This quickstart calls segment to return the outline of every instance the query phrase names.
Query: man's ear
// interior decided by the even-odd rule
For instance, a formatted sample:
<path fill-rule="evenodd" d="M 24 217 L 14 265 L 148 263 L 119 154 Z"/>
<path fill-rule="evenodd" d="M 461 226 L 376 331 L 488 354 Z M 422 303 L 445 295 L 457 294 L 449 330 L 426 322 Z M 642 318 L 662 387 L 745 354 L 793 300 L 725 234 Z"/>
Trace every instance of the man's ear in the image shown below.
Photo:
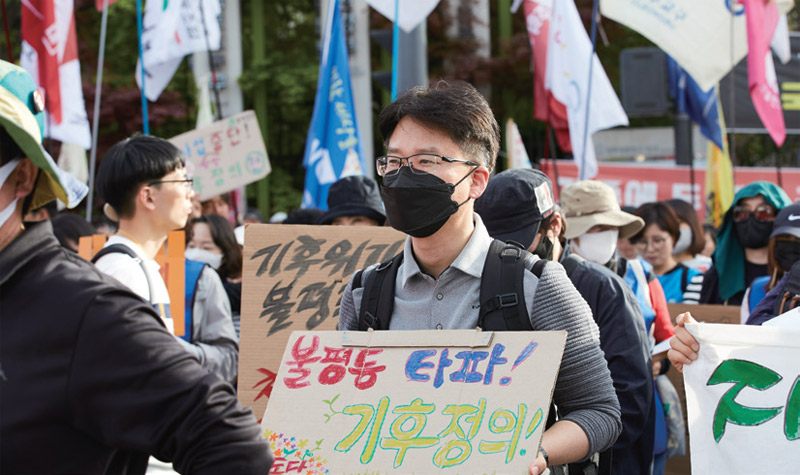
<path fill-rule="evenodd" d="M 489 177 L 489 173 L 488 169 L 484 166 L 479 166 L 472 174 L 472 178 L 469 196 L 474 200 L 478 198 L 482 195 L 485 190 L 488 183 Z"/>
<path fill-rule="evenodd" d="M 563 219 L 562 215 L 558 212 L 554 212 L 554 219 L 551 220 L 550 226 L 550 230 L 554 238 L 558 239 L 560 235 L 562 230 L 562 226 L 564 226 Z"/>
<path fill-rule="evenodd" d="M 142 185 L 137 194 L 136 199 L 137 205 L 141 206 L 143 209 L 153 211 L 156 207 L 155 198 L 153 192 L 153 187 L 146 185 Z"/>
<path fill-rule="evenodd" d="M 14 193 L 15 198 L 21 199 L 31 194 L 33 191 L 39 169 L 35 164 L 27 158 L 24 158 L 17 166 L 11 176 L 9 181 L 13 184 L 15 190 Z"/>

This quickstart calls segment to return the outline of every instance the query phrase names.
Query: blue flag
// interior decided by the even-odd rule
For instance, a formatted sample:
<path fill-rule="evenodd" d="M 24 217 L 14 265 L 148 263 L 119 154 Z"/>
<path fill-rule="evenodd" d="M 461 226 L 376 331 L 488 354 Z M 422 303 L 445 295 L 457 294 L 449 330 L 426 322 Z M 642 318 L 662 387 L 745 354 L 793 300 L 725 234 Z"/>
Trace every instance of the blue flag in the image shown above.
<path fill-rule="evenodd" d="M 702 134 L 716 144 L 718 148 L 723 149 L 722 129 L 717 104 L 716 86 L 705 93 L 690 75 L 671 57 L 667 54 L 667 61 L 670 92 L 670 96 L 676 101 L 678 111 L 687 114 L 700 128 Z"/>
<path fill-rule="evenodd" d="M 338 0 L 330 0 L 329 5 L 314 109 L 307 139 L 303 164 L 306 170 L 305 185 L 302 203 L 303 208 L 318 208 L 327 211 L 327 196 L 330 185 L 342 177 L 353 175 L 363 175 L 365 167 L 364 155 L 356 121 L 350 77 L 346 44 Z"/>

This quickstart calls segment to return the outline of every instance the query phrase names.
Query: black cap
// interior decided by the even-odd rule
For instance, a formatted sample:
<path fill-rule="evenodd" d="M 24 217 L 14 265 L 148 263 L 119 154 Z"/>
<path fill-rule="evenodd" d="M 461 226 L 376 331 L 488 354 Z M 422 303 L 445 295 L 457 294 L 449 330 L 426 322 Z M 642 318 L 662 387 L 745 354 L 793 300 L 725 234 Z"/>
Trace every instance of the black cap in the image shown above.
<path fill-rule="evenodd" d="M 490 235 L 494 238 L 504 241 L 514 241 L 520 244 L 526 249 L 530 247 L 537 233 L 542 220 L 553 214 L 555 207 L 551 181 L 545 174 L 537 170 L 525 168 L 519 168 L 504 171 L 491 178 L 483 195 L 475 201 L 475 210 L 481 217 Z"/>
<path fill-rule="evenodd" d="M 772 232 L 770 237 L 774 237 L 783 234 L 788 234 L 798 238 L 800 238 L 800 204 L 792 204 L 780 210 L 775 219 Z"/>
<path fill-rule="evenodd" d="M 386 218 L 378 186 L 375 181 L 365 176 L 358 175 L 345 177 L 337 181 L 330 186 L 327 199 L 328 210 L 317 220 L 317 224 L 329 224 L 336 218 L 346 216 L 365 216 L 376 220 L 380 226 L 384 224 Z"/>

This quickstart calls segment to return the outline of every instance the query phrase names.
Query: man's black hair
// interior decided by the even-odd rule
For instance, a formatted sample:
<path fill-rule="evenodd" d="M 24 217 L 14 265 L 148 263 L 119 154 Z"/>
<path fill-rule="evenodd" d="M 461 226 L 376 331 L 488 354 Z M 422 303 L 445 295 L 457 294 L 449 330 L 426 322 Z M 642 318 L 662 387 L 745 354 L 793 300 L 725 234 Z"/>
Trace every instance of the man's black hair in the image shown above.
<path fill-rule="evenodd" d="M 184 167 L 185 161 L 179 150 L 171 143 L 161 138 L 145 135 L 138 135 L 115 144 L 106 154 L 101 161 L 96 182 L 98 195 L 114 208 L 118 215 L 122 218 L 131 218 L 135 210 L 134 199 L 141 186 L 151 181 L 159 180 L 176 169 Z"/>
<path fill-rule="evenodd" d="M 90 236 L 94 235 L 94 227 L 79 215 L 68 212 L 64 212 L 53 217 L 51 221 L 53 228 L 53 233 L 63 247 L 71 250 L 70 244 L 77 246 L 81 237 Z"/>

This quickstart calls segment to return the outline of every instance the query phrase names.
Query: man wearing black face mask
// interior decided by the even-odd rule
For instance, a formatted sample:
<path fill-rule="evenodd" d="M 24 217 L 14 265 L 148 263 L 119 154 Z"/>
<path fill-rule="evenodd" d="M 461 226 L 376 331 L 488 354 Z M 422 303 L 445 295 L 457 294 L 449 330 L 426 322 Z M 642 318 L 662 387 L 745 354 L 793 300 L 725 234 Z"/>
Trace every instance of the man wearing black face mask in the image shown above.
<path fill-rule="evenodd" d="M 487 102 L 474 87 L 464 83 L 440 83 L 430 88 L 417 87 L 406 92 L 378 116 L 388 155 L 377 158 L 377 171 L 383 178 L 381 190 L 388 220 L 392 227 L 409 234 L 396 273 L 387 329 L 471 329 L 479 326 L 481 280 L 492 240 L 479 216 L 473 212 L 474 202 L 484 191 L 499 148 L 499 128 Z M 529 470 L 532 474 L 543 473 L 546 466 L 576 462 L 611 446 L 621 430 L 619 406 L 599 344 L 598 331 L 588 307 L 569 281 L 561 265 L 547 262 L 538 277 L 529 268 L 523 273 L 524 301 L 530 325 L 535 330 L 568 330 L 566 346 L 553 398 L 561 418 L 544 432 L 540 452 L 532 461 Z M 362 299 L 378 273 L 376 265 L 357 273 L 345 289 L 340 306 L 339 330 L 359 330 Z"/>
<path fill-rule="evenodd" d="M 749 184 L 736 193 L 733 206 L 726 212 L 718 235 L 717 246 L 713 256 L 714 264 L 703 276 L 700 304 L 741 305 L 746 290 L 756 278 L 767 274 L 768 244 L 776 212 L 792 203 L 784 190 L 772 183 L 761 181 Z"/>
<path fill-rule="evenodd" d="M 602 454 L 601 458 L 611 456 L 611 473 L 630 474 L 649 474 L 653 463 L 655 412 L 649 341 L 644 326 L 644 320 L 635 296 L 625 282 L 615 273 L 605 267 L 582 258 L 565 245 L 564 233 L 566 224 L 560 211 L 555 204 L 550 180 L 543 172 L 530 169 L 511 169 L 498 174 L 491 179 L 483 195 L 476 201 L 475 210 L 482 218 L 490 235 L 497 239 L 516 242 L 542 258 L 559 262 L 565 267 L 569 278 L 590 307 L 600 332 L 600 345 L 608 365 L 622 412 L 623 431 L 609 454 Z"/>

